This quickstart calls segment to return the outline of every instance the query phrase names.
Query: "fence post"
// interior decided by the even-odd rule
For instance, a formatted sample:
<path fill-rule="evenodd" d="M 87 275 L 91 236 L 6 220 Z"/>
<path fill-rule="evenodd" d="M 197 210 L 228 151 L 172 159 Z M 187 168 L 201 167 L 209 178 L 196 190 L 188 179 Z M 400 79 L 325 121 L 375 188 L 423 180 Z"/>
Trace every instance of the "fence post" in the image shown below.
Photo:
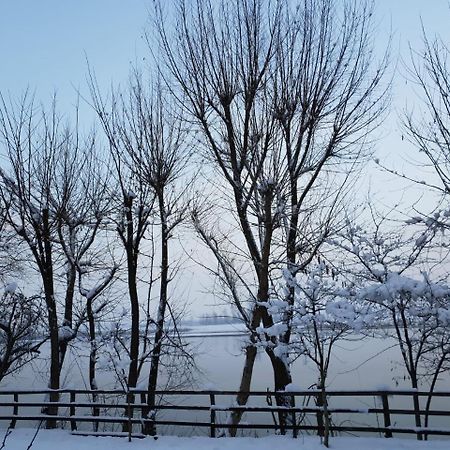
<path fill-rule="evenodd" d="M 18 393 L 14 393 L 13 395 L 15 404 L 13 408 L 13 414 L 14 416 L 18 416 L 18 412 L 19 406 L 18 404 L 19 400 L 19 395 Z M 17 419 L 13 418 L 10 424 L 10 428 L 13 429 L 15 428 L 16 423 Z"/>
<path fill-rule="evenodd" d="M 390 413 L 388 398 L 388 394 L 387 393 L 383 393 L 381 397 L 382 397 L 383 414 L 384 420 L 384 426 L 385 428 L 389 428 L 391 426 Z M 388 438 L 393 438 L 392 431 L 388 430 L 386 431 L 385 432 L 385 437 Z"/>
<path fill-rule="evenodd" d="M 92 410 L 93 412 L 93 417 L 97 417 L 100 415 L 100 411 L 98 407 L 99 406 L 93 406 Z M 99 403 L 98 402 L 98 394 L 97 394 L 94 389 L 92 392 L 92 402 L 95 404 Z M 99 422 L 98 420 L 94 420 L 93 423 L 93 431 L 96 432 L 98 431 L 99 426 Z"/>
<path fill-rule="evenodd" d="M 132 422 L 133 410 L 131 406 L 131 401 L 132 401 L 131 397 L 132 393 L 131 395 L 128 389 L 127 394 L 127 400 L 128 420 L 128 442 L 131 442 L 132 440 Z M 133 401 L 134 403 L 134 398 Z"/>
<path fill-rule="evenodd" d="M 214 394 L 210 394 L 210 406 L 211 404 L 210 413 L 210 420 L 211 424 L 210 431 L 210 437 L 215 439 L 216 435 L 216 425 L 215 427 L 216 421 L 216 412 L 214 407 L 215 405 L 215 396 Z"/>
<path fill-rule="evenodd" d="M 294 410 L 291 414 L 291 417 L 293 429 L 293 438 L 297 438 L 298 437 L 298 433 L 296 419 L 296 414 Z M 291 400 L 291 407 L 294 408 L 296 407 L 295 396 L 296 395 L 292 395 Z"/>
<path fill-rule="evenodd" d="M 324 425 L 324 418 L 323 409 L 324 401 L 323 403 L 322 391 L 318 391 L 314 394 L 316 394 L 315 399 L 316 405 L 318 408 L 316 415 L 317 419 L 317 430 L 318 436 L 323 437 L 325 428 Z"/>
<path fill-rule="evenodd" d="M 75 416 L 76 406 L 75 407 L 76 399 L 76 394 L 74 391 L 70 391 L 70 403 L 71 403 L 70 407 L 70 411 L 69 413 L 71 417 Z M 74 420 L 72 417 L 70 421 L 71 425 L 71 431 L 75 431 L 77 430 L 77 426 L 75 418 Z"/>

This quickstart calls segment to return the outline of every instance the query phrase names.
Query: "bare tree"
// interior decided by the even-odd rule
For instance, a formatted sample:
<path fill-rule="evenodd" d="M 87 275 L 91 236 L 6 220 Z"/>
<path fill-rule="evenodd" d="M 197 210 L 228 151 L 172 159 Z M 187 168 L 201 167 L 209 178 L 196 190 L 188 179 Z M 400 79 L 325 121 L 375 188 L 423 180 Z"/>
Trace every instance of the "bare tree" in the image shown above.
<path fill-rule="evenodd" d="M 151 324 L 155 328 L 150 355 L 150 366 L 148 378 L 147 413 L 154 410 L 156 399 L 155 395 L 163 342 L 166 337 L 165 324 L 169 302 L 170 267 L 169 242 L 176 228 L 185 218 L 187 209 L 186 196 L 190 184 L 185 171 L 191 152 L 186 139 L 187 135 L 182 119 L 170 110 L 170 104 L 160 83 L 147 90 L 141 74 L 137 71 L 133 71 L 127 92 L 123 95 L 118 91 L 112 93 L 111 110 L 106 110 L 92 76 L 91 78 L 91 90 L 94 101 L 94 107 L 97 112 L 117 158 L 120 151 L 123 163 L 135 178 L 140 190 L 147 192 L 149 197 L 147 207 L 146 223 L 142 230 L 144 234 L 150 219 L 149 213 L 155 214 L 157 218 L 152 228 L 159 237 L 159 257 L 161 270 L 157 277 L 159 288 L 158 304 L 156 319 L 152 320 L 148 309 L 145 329 L 147 333 Z M 155 429 L 148 421 L 145 433 L 154 434 Z M 149 344 L 145 334 L 143 345 Z M 152 257 L 151 266 L 152 271 L 154 262 Z M 151 275 L 150 286 L 154 283 Z M 183 183 L 177 183 L 181 178 Z"/>
<path fill-rule="evenodd" d="M 135 74 L 128 105 L 122 105 L 126 119 L 120 130 L 127 152 L 133 163 L 133 169 L 141 180 L 151 187 L 157 198 L 161 273 L 159 279 L 159 301 L 149 370 L 147 403 L 150 411 L 154 411 L 158 374 L 162 347 L 165 336 L 165 321 L 169 300 L 170 264 L 169 241 L 176 227 L 185 219 L 187 208 L 185 196 L 188 187 L 176 187 L 175 183 L 185 175 L 184 170 L 189 160 L 191 151 L 186 140 L 186 129 L 184 129 L 182 120 L 169 110 L 169 103 L 165 99 L 161 85 L 156 86 L 153 92 L 146 91 L 143 85 L 143 80 L 139 74 Z M 191 180 L 185 178 L 184 183 L 189 186 Z M 146 433 L 153 434 L 154 430 L 147 429 Z"/>
<path fill-rule="evenodd" d="M 432 39 L 428 37 L 424 28 L 423 30 L 423 49 L 419 51 L 411 50 L 411 65 L 409 72 L 412 81 L 418 88 L 421 108 L 418 113 L 414 111 L 406 112 L 404 118 L 404 124 L 407 135 L 420 152 L 424 154 L 429 161 L 431 168 L 437 176 L 437 182 L 427 181 L 406 175 L 402 177 L 431 188 L 441 194 L 448 194 L 450 190 L 450 100 L 448 95 L 450 87 L 450 69 L 448 65 L 448 58 L 450 51 L 444 42 L 438 36 Z"/>
<path fill-rule="evenodd" d="M 370 134 L 379 124 L 387 105 L 387 83 L 382 82 L 388 66 L 388 52 L 382 53 L 379 62 L 373 64 L 375 52 L 372 20 L 373 6 L 370 2 L 344 2 L 340 9 L 333 0 L 306 0 L 299 3 L 297 13 L 285 14 L 285 31 L 277 52 L 276 80 L 273 92 L 274 111 L 282 133 L 286 183 L 284 193 L 286 203 L 284 225 L 285 259 L 289 277 L 293 277 L 306 268 L 323 243 L 337 227 L 342 214 L 346 185 L 353 170 L 365 161 Z M 289 345 L 292 314 L 288 308 L 285 314 L 286 331 L 279 339 L 284 345 Z M 294 290 L 287 285 L 286 301 L 291 308 L 294 304 Z"/>
<path fill-rule="evenodd" d="M 31 297 L 27 297 L 17 291 L 17 286 L 11 283 L 6 286 L 0 300 L 1 304 L 0 315 L 0 382 L 7 376 L 19 372 L 23 366 L 30 362 L 39 355 L 39 349 L 45 340 L 43 326 L 43 315 L 42 300 L 39 296 Z"/>
<path fill-rule="evenodd" d="M 136 387 L 138 380 L 142 361 L 146 358 L 146 351 L 142 352 L 140 348 L 140 331 L 141 305 L 138 288 L 140 278 L 138 272 L 139 263 L 142 263 L 143 245 L 147 230 L 150 224 L 150 217 L 153 212 L 155 198 L 151 190 L 131 172 L 124 158 L 123 148 L 118 136 L 110 129 L 113 134 L 109 134 L 108 128 L 105 128 L 107 135 L 110 140 L 111 152 L 113 158 L 118 191 L 113 198 L 114 204 L 113 221 L 117 235 L 125 253 L 126 265 L 126 281 L 130 303 L 131 319 L 131 326 L 130 345 L 123 345 L 129 356 L 129 369 L 125 381 L 128 388 Z M 147 321 L 151 319 L 147 314 L 145 320 Z"/>
<path fill-rule="evenodd" d="M 10 206 L 9 200 L 1 199 L 0 202 L 0 281 L 5 283 L 10 275 L 14 276 L 21 273 L 23 270 L 23 263 L 20 256 L 21 252 L 20 241 L 14 231 L 8 224 L 7 219 Z"/>
<path fill-rule="evenodd" d="M 107 172 L 108 168 L 96 148 L 95 134 L 91 134 L 86 140 L 84 145 L 79 143 L 80 137 L 76 136 L 73 147 L 62 151 L 61 159 L 56 168 L 55 193 L 57 224 L 57 243 L 61 248 L 65 257 L 66 285 L 64 303 L 64 319 L 63 324 L 68 332 L 72 329 L 72 338 L 74 338 L 80 326 L 87 318 L 84 313 L 88 305 L 80 305 L 78 317 L 74 318 L 74 301 L 76 297 L 76 284 L 77 272 L 81 276 L 98 269 L 95 265 L 95 260 L 104 259 L 107 252 L 99 250 L 105 247 L 105 235 L 99 236 L 110 213 L 110 203 L 109 180 Z M 61 340 L 60 348 L 60 362 L 62 366 L 67 350 L 68 341 Z M 115 263 L 111 262 L 111 268 L 115 267 Z M 111 281 L 112 276 L 104 287 Z"/>
<path fill-rule="evenodd" d="M 427 199 L 432 193 L 437 194 L 436 201 L 432 207 L 432 212 L 423 210 L 407 221 L 411 224 L 420 227 L 426 231 L 431 229 L 435 232 L 449 230 L 449 220 L 448 196 L 450 192 L 450 68 L 448 64 L 450 49 L 440 36 L 431 36 L 422 23 L 422 49 L 410 48 L 410 63 L 408 69 L 408 77 L 416 89 L 417 106 L 405 112 L 403 116 L 403 124 L 406 137 L 425 158 L 425 161 L 420 160 L 421 174 L 409 173 L 400 173 L 387 169 L 392 173 L 416 184 L 426 193 Z M 442 371 L 448 370 L 449 345 L 445 315 L 438 314 L 432 319 L 430 339 L 433 343 L 430 352 L 425 351 L 423 355 L 427 369 L 426 374 L 431 377 L 430 393 L 425 410 L 429 410 L 432 398 L 432 393 Z M 446 253 L 446 243 L 435 244 L 441 254 Z M 435 308 L 441 311 L 447 307 L 437 298 Z M 428 426 L 429 416 L 425 415 L 425 426 Z M 444 242 L 447 237 L 442 232 Z M 428 209 L 430 204 L 425 205 Z"/>
<path fill-rule="evenodd" d="M 9 204 L 7 220 L 9 226 L 28 248 L 42 283 L 46 307 L 50 349 L 50 388 L 57 391 L 60 387 L 60 377 L 68 343 L 74 338 L 83 318 L 74 323 L 73 318 L 76 271 L 76 266 L 93 243 L 100 223 L 105 214 L 105 184 L 101 175 L 101 165 L 96 158 L 94 135 L 83 139 L 78 131 L 78 121 L 72 128 L 57 114 L 55 100 L 48 113 L 43 107 L 36 109 L 33 97 L 28 93 L 17 103 L 0 98 L 0 129 L 8 165 L 0 171 L 1 182 L 0 186 L 3 202 Z M 56 286 L 62 286 L 65 298 L 60 300 Z M 51 400 L 56 402 L 58 393 L 51 393 Z M 49 414 L 56 414 L 56 408 L 50 407 Z M 59 268 L 63 267 L 63 280 L 59 276 Z M 55 421 L 49 421 L 48 426 L 56 426 Z M 61 319 L 60 308 L 64 311 Z"/>
<path fill-rule="evenodd" d="M 387 228 L 387 217 L 373 215 L 373 225 L 371 231 L 366 231 L 363 227 L 349 224 L 343 240 L 337 244 L 348 253 L 345 259 L 346 270 L 353 274 L 353 286 L 348 287 L 355 292 L 355 298 L 369 303 L 379 311 L 378 324 L 385 323 L 391 326 L 380 332 L 394 338 L 398 345 L 404 366 L 413 389 L 418 389 L 421 381 L 432 372 L 431 393 L 447 357 L 446 351 L 448 335 L 444 331 L 447 325 L 446 314 L 443 318 L 439 312 L 443 305 L 448 305 L 449 289 L 444 281 L 432 281 L 429 268 L 432 261 L 432 253 L 428 250 L 436 232 L 433 226 L 424 231 L 411 224 L 400 232 Z M 419 397 L 414 395 L 414 405 L 416 426 L 421 427 Z M 433 368 L 428 365 L 433 359 L 436 364 Z M 418 270 L 422 272 L 421 276 L 417 277 Z M 418 439 L 422 439 L 422 435 L 418 433 Z"/>
<path fill-rule="evenodd" d="M 328 411 L 328 401 L 326 393 L 329 369 L 337 343 L 344 339 L 348 339 L 352 333 L 373 324 L 373 316 L 367 308 L 356 303 L 350 292 L 342 287 L 342 282 L 346 279 L 324 260 L 319 258 L 318 262 L 310 266 L 305 273 L 298 273 L 295 279 L 291 279 L 289 284 L 293 287 L 296 293 L 295 298 L 292 333 L 292 343 L 293 353 L 308 358 L 314 365 L 317 370 L 317 382 L 314 386 L 321 392 L 316 398 L 317 405 L 320 409 L 317 415 L 319 433 L 324 439 L 324 445 L 328 448 L 331 423 L 331 416 Z M 283 311 L 283 304 L 275 299 L 269 307 L 279 316 L 278 310 Z M 279 319 L 282 324 L 282 314 Z"/>
<path fill-rule="evenodd" d="M 282 335 L 260 335 L 255 331 L 261 323 L 266 330 L 274 324 L 264 305 L 269 296 L 271 271 L 275 268 L 275 261 L 282 261 L 293 274 L 307 266 L 326 237 L 336 212 L 334 206 L 347 176 L 332 178 L 332 170 L 348 173 L 355 161 L 362 160 L 362 146 L 369 133 L 377 124 L 385 108 L 386 91 L 381 85 L 388 59 L 383 56 L 379 64 L 374 64 L 371 20 L 372 10 L 366 3 L 346 3 L 340 10 L 333 0 L 304 0 L 295 8 L 285 1 L 239 0 L 217 6 L 213 2 L 200 0 L 191 4 L 179 1 L 176 28 L 172 33 L 165 27 L 162 12 L 159 17 L 159 35 L 165 61 L 162 73 L 170 72 L 169 86 L 192 117 L 202 136 L 202 145 L 215 170 L 220 173 L 229 191 L 223 189 L 236 218 L 253 272 L 248 278 L 255 284 L 244 289 L 246 299 L 250 287 L 252 301 L 249 309 L 240 308 L 246 301 L 236 301 L 236 273 L 230 254 L 226 256 L 217 244 L 223 239 L 213 236 L 198 219 L 201 236 L 216 256 L 220 253 L 219 267 L 250 333 L 237 403 L 244 404 L 247 400 L 258 343 L 262 342 L 274 369 L 275 390 L 283 391 L 291 380 L 288 359 L 292 310 L 286 309 L 285 320 L 287 327 Z M 315 224 L 311 214 L 315 205 L 323 203 L 320 223 Z M 294 294 L 290 290 L 286 299 L 292 308 Z M 236 413 L 232 419 L 235 424 L 241 417 Z M 277 401 L 282 404 L 286 400 L 281 397 Z M 323 188 L 330 181 L 330 189 Z"/>
<path fill-rule="evenodd" d="M 11 206 L 8 216 L 8 221 L 15 231 L 27 244 L 37 265 L 42 281 L 47 312 L 48 330 L 50 338 L 50 376 L 49 387 L 56 390 L 60 388 L 60 378 L 59 327 L 55 294 L 53 241 L 56 235 L 56 225 L 57 219 L 54 214 L 53 188 L 56 175 L 55 170 L 59 149 L 64 139 L 60 132 L 60 124 L 54 108 L 49 116 L 43 112 L 40 117 L 36 117 L 33 101 L 27 94 L 16 110 L 8 107 L 3 97 L 0 113 L 1 131 L 12 173 L 7 174 L 5 170 L 1 170 L 3 199 L 11 198 Z M 58 396 L 53 396 L 52 401 L 56 401 Z M 35 121 L 42 125 L 40 129 Z"/>
<path fill-rule="evenodd" d="M 92 400 L 94 403 L 98 401 L 98 396 L 95 392 L 98 388 L 96 374 L 96 370 L 98 355 L 98 342 L 97 331 L 99 318 L 101 314 L 108 306 L 112 302 L 108 298 L 98 304 L 95 301 L 113 281 L 116 273 L 118 269 L 118 265 L 113 265 L 109 272 L 104 275 L 92 288 L 88 289 L 83 286 L 83 278 L 89 273 L 78 264 L 77 269 L 79 277 L 79 287 L 80 295 L 85 298 L 86 305 L 85 307 L 89 336 L 89 367 L 88 371 L 89 383 L 89 388 L 93 391 Z M 98 415 L 100 410 L 94 407 L 93 414 Z M 98 423 L 94 423 L 94 431 L 98 431 Z"/>
<path fill-rule="evenodd" d="M 143 362 L 148 355 L 145 347 L 143 352 L 140 344 L 141 336 L 140 330 L 141 304 L 138 287 L 139 282 L 138 271 L 138 263 L 142 264 L 143 245 L 150 225 L 156 199 L 155 194 L 149 186 L 132 170 L 127 152 L 127 136 L 123 134 L 122 125 L 127 119 L 126 112 L 120 108 L 121 95 L 113 91 L 110 99 L 103 99 L 94 75 L 90 76 L 90 87 L 93 107 L 99 118 L 107 138 L 115 174 L 115 192 L 113 198 L 114 204 L 113 221 L 115 229 L 125 253 L 126 263 L 126 283 L 130 302 L 131 322 L 130 344 L 123 343 L 122 348 L 128 353 L 129 359 L 128 373 L 125 379 L 126 388 L 136 388 Z M 147 310 L 144 327 L 147 331 L 152 318 Z M 151 276 L 150 289 L 154 281 Z M 118 335 L 118 342 L 124 342 Z M 142 345 L 147 346 L 145 338 Z"/>

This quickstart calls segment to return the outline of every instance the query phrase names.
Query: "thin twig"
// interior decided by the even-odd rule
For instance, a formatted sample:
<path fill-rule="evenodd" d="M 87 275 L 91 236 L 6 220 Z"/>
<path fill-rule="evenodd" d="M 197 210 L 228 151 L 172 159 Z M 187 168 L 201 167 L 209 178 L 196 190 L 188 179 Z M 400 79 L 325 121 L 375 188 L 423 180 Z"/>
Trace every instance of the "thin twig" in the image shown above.
<path fill-rule="evenodd" d="M 37 428 L 31 441 L 26 450 L 30 450 L 33 445 L 36 438 L 40 430 L 42 424 L 43 422 L 43 418 L 39 423 L 39 424 Z"/>
<path fill-rule="evenodd" d="M 10 425 L 9 425 L 3 438 L 1 448 L 0 446 L 0 450 L 3 450 L 5 448 L 6 442 L 7 439 L 12 432 L 12 429 Z"/>

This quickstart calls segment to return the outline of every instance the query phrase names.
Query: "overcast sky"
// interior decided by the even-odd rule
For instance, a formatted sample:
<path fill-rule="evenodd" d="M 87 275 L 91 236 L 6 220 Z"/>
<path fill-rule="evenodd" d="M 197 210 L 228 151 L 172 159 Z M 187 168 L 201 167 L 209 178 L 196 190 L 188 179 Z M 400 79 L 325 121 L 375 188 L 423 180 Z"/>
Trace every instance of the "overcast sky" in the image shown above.
<path fill-rule="evenodd" d="M 149 55 L 142 36 L 148 23 L 148 11 L 152 10 L 153 0 L 0 0 L 0 92 L 17 97 L 28 87 L 36 91 L 37 98 L 46 104 L 53 93 L 57 92 L 60 109 L 69 110 L 76 100 L 76 88 L 86 94 L 87 59 L 96 73 L 100 85 L 106 89 L 111 82 L 120 83 L 126 80 L 131 65 L 142 62 Z M 421 49 L 421 18 L 430 36 L 438 32 L 450 45 L 450 9 L 448 0 L 375 0 L 378 28 L 377 43 L 383 48 L 391 29 L 393 34 L 393 57 L 394 63 L 402 57 L 407 62 L 409 42 L 414 48 Z M 394 82 L 392 111 L 382 130 L 381 137 L 376 145 L 378 154 L 400 167 L 408 155 L 413 154 L 408 144 L 402 141 L 397 118 L 407 101 L 410 105 L 414 100 L 411 88 L 402 77 L 403 67 L 400 61 Z M 385 176 L 373 169 L 368 176 L 376 190 L 383 186 L 385 197 L 393 198 L 398 190 L 398 181 L 384 182 Z"/>

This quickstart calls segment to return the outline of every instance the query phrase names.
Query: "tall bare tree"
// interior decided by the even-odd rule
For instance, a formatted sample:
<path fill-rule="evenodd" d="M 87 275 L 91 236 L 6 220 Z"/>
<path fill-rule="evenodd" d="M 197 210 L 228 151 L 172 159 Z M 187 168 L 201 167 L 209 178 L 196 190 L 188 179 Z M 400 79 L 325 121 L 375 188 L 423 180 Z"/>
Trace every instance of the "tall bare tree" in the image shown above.
<path fill-rule="evenodd" d="M 54 286 L 52 241 L 56 233 L 56 218 L 50 211 L 53 207 L 52 189 L 55 176 L 56 153 L 59 144 L 58 125 L 55 113 L 49 117 L 44 113 L 42 118 L 43 130 L 35 129 L 35 112 L 33 102 L 26 96 L 17 111 L 8 108 L 3 97 L 0 116 L 2 136 L 11 168 L 11 175 L 2 170 L 2 198 L 12 198 L 11 208 L 8 214 L 9 221 L 14 230 L 27 243 L 36 263 L 42 279 L 46 305 L 51 351 L 49 388 L 59 389 L 60 385 L 59 343 L 57 309 Z"/>
<path fill-rule="evenodd" d="M 374 60 L 372 25 L 372 8 L 365 2 L 337 4 L 332 0 L 304 0 L 293 6 L 288 1 L 242 0 L 218 4 L 205 0 L 190 3 L 179 0 L 175 29 L 164 26 L 163 15 L 159 15 L 159 35 L 165 66 L 161 69 L 174 93 L 192 117 L 202 137 L 202 145 L 215 170 L 223 177 L 253 272 L 249 278 L 255 281 L 250 308 L 243 308 L 244 299 L 237 300 L 236 281 L 240 278 L 230 255 L 226 256 L 218 238 L 213 238 L 197 216 L 196 223 L 202 238 L 218 258 L 220 269 L 250 334 L 250 342 L 247 347 L 238 404 L 246 403 L 258 344 L 263 346 L 271 361 L 274 371 L 275 389 L 282 391 L 291 381 L 289 362 L 290 323 L 292 316 L 293 292 L 288 288 L 284 332 L 273 333 L 273 320 L 265 306 L 269 298 L 271 273 L 282 260 L 292 275 L 307 266 L 326 237 L 336 214 L 335 206 L 353 163 L 363 160 L 362 144 L 379 121 L 386 106 L 386 87 L 381 84 L 387 68 L 387 57 L 383 53 L 378 64 Z M 234 414 L 233 422 L 240 420 L 240 414 Z M 344 174 L 333 178 L 332 171 Z M 319 204 L 320 214 L 312 214 Z M 280 396 L 279 403 L 286 401 Z"/>
<path fill-rule="evenodd" d="M 141 303 L 139 297 L 139 280 L 138 267 L 142 261 L 143 245 L 150 222 L 150 218 L 153 213 L 155 198 L 154 193 L 130 170 L 122 140 L 115 127 L 116 120 L 121 120 L 114 108 L 110 116 L 103 110 L 97 109 L 109 142 L 110 152 L 113 162 L 115 177 L 112 200 L 113 204 L 112 220 L 118 237 L 125 254 L 126 266 L 126 283 L 130 302 L 131 322 L 130 344 L 123 346 L 129 357 L 129 367 L 125 382 L 127 388 L 135 388 L 138 382 L 140 365 L 139 361 L 145 356 L 140 350 L 140 333 Z M 102 107 L 100 103 L 96 103 L 96 108 Z"/>
<path fill-rule="evenodd" d="M 57 113 L 55 100 L 49 110 L 36 107 L 33 97 L 27 92 L 19 102 L 7 102 L 4 97 L 0 97 L 0 129 L 7 164 L 0 171 L 2 200 L 10 205 L 7 216 L 7 223 L 28 248 L 41 280 L 45 299 L 50 347 L 50 373 L 49 387 L 54 390 L 60 389 L 60 376 L 67 349 L 67 344 L 74 338 L 83 318 L 74 323 L 73 319 L 76 267 L 94 241 L 100 223 L 106 210 L 105 185 L 98 160 L 94 165 L 96 141 L 93 135 L 83 139 L 78 131 L 78 122 L 72 127 Z M 51 400 L 56 402 L 58 393 L 51 393 Z M 62 289 L 64 299 L 60 297 L 57 287 Z M 55 415 L 56 409 L 51 407 L 48 412 Z M 61 266 L 64 272 L 62 281 L 59 272 Z M 51 420 L 47 425 L 52 427 L 57 424 Z"/>
<path fill-rule="evenodd" d="M 99 235 L 110 213 L 110 202 L 109 179 L 107 163 L 102 160 L 100 152 L 96 149 L 96 139 L 93 133 L 82 144 L 80 136 L 75 136 L 73 147 L 65 149 L 62 153 L 60 161 L 56 167 L 56 177 L 54 186 L 56 207 L 55 212 L 57 219 L 57 239 L 56 243 L 62 250 L 65 258 L 66 280 L 65 298 L 63 302 L 64 308 L 64 326 L 73 331 L 73 338 L 82 323 L 87 320 L 86 314 L 87 304 L 80 305 L 78 317 L 74 317 L 74 302 L 76 298 L 76 278 L 98 269 L 93 261 L 105 258 L 105 252 L 100 251 L 104 246 L 104 242 L 96 242 L 104 239 L 104 235 L 99 239 Z M 60 361 L 62 366 L 67 349 L 67 341 L 61 340 Z M 110 270 L 115 264 L 111 261 Z"/>
<path fill-rule="evenodd" d="M 186 194 L 189 184 L 185 171 L 191 152 L 187 142 L 187 131 L 181 118 L 171 111 L 170 103 L 164 92 L 160 83 L 147 88 L 141 74 L 136 69 L 131 76 L 128 89 L 124 95 L 118 91 L 112 93 L 110 110 L 106 110 L 94 81 L 91 76 L 91 89 L 94 101 L 94 105 L 116 156 L 120 153 L 123 163 L 136 179 L 136 184 L 152 198 L 147 205 L 146 226 L 142 229 L 144 233 L 150 219 L 149 214 L 155 214 L 157 218 L 153 228 L 159 238 L 159 247 L 160 272 L 157 276 L 159 287 L 158 306 L 155 319 L 150 321 L 149 315 L 145 328 L 149 330 L 149 325 L 153 325 L 155 330 L 150 355 L 150 366 L 148 380 L 147 413 L 154 410 L 156 398 L 155 393 L 157 383 L 163 343 L 166 336 L 165 325 L 169 300 L 169 290 L 171 261 L 169 253 L 169 242 L 176 226 L 184 220 L 187 211 Z M 153 427 L 149 426 L 145 431 L 151 434 L 155 433 Z M 147 341 L 144 335 L 144 346 Z"/>

